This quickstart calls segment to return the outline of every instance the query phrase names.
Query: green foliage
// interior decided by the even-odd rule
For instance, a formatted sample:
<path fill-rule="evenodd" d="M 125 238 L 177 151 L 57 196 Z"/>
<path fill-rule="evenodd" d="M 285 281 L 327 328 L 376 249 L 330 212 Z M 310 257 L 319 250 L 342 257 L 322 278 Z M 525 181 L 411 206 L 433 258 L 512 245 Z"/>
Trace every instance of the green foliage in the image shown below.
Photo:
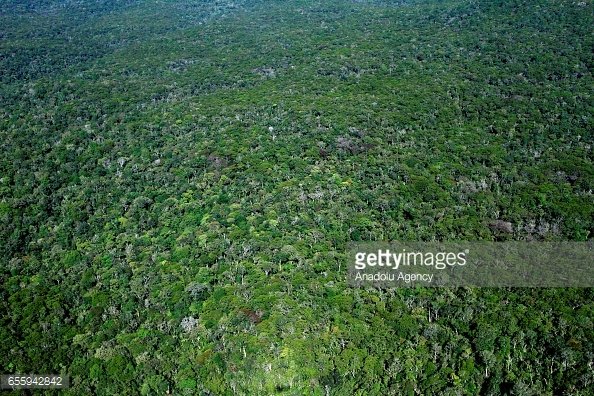
<path fill-rule="evenodd" d="M 593 1 L 518 0 L 212 1 L 193 0 L 117 1 L 7 0 L 0 2 L 0 155 L 0 366 L 2 373 L 69 373 L 73 386 L 64 394 L 335 395 L 466 394 L 592 394 L 594 296 L 591 289 L 423 289 L 378 291 L 352 288 L 345 284 L 345 245 L 352 240 L 589 240 L 594 229 L 593 102 Z M 499 219 L 512 223 L 512 232 L 495 232 L 488 223 Z"/>

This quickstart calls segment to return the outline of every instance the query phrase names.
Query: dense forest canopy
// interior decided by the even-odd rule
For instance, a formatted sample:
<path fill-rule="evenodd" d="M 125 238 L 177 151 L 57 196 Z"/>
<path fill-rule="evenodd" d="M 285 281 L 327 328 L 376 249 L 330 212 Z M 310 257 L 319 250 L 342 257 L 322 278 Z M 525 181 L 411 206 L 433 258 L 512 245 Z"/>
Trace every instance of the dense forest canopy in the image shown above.
<path fill-rule="evenodd" d="M 439 394 L 592 395 L 594 387 L 594 294 L 592 289 L 520 289 L 426 288 L 381 290 L 349 287 L 345 281 L 347 242 L 384 240 L 585 241 L 594 237 L 593 117 L 594 7 L 592 0 L 321 0 L 151 0 L 0 0 L 0 372 L 5 373 L 61 373 L 71 375 L 71 388 L 63 394 L 336 395 Z"/>

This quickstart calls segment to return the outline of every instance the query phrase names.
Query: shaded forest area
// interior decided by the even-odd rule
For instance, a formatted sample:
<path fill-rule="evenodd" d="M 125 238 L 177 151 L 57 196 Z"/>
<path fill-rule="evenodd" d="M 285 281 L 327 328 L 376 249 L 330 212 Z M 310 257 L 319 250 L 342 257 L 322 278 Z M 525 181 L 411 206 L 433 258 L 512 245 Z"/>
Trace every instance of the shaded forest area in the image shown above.
<path fill-rule="evenodd" d="M 469 240 L 584 241 L 594 237 L 593 97 L 594 6 L 592 1 L 542 0 L 227 1 L 181 0 L 144 1 L 0 0 L 0 371 L 4 373 L 69 373 L 72 387 L 63 394 L 182 395 L 396 395 L 435 394 L 592 395 L 594 387 L 594 293 L 592 289 L 356 289 L 346 285 L 346 244 L 350 241 L 401 240 Z"/>

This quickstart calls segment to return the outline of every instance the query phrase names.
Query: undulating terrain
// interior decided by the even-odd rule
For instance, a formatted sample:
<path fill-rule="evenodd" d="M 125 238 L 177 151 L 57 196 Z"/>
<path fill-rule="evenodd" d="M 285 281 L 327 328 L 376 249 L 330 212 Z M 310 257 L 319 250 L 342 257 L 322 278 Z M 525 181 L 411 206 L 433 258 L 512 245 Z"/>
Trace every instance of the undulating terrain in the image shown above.
<path fill-rule="evenodd" d="M 236 0 L 0 0 L 0 373 L 61 373 L 71 375 L 70 395 L 426 395 L 594 395 L 594 289 L 419 288 L 382 290 L 350 287 L 345 281 L 347 242 L 392 240 L 585 241 L 594 236 L 594 77 L 594 2 L 575 0 Z"/>

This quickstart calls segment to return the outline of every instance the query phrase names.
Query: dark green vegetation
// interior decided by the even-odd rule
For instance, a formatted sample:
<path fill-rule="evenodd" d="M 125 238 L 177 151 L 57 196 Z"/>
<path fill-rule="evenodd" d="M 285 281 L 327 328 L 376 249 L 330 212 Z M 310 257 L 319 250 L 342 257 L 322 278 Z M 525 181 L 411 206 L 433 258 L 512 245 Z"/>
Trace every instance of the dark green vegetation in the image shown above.
<path fill-rule="evenodd" d="M 592 0 L 238 1 L 103 1 L 0 0 L 0 371 L 4 373 L 70 373 L 73 386 L 68 394 L 249 394 L 326 395 L 442 394 L 593 395 L 594 382 L 594 293 L 592 289 L 424 289 L 383 291 L 354 289 L 345 284 L 345 246 L 350 240 L 587 240 L 594 235 L 593 119 L 594 13 Z M 496 219 L 513 226 L 492 227 Z"/>

